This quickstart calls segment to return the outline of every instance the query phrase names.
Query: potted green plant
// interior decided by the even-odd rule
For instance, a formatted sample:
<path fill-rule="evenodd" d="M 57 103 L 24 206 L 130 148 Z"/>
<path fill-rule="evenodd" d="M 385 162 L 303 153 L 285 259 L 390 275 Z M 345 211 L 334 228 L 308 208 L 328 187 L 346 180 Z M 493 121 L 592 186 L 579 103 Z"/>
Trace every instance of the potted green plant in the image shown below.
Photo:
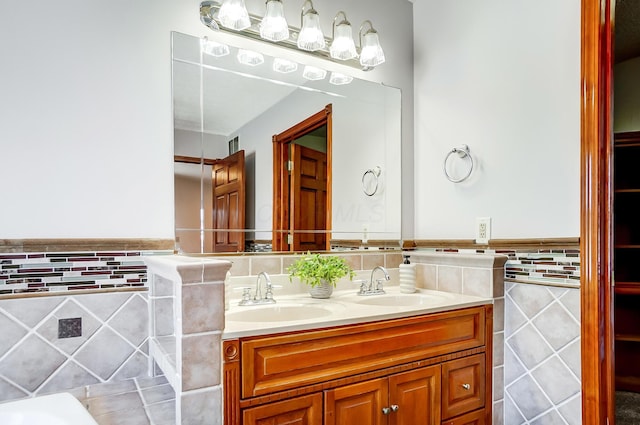
<path fill-rule="evenodd" d="M 339 279 L 348 276 L 351 280 L 355 274 L 344 258 L 332 255 L 328 255 L 312 254 L 308 252 L 287 268 L 291 282 L 294 277 L 298 277 L 301 282 L 310 286 L 310 293 L 313 298 L 329 298 Z"/>

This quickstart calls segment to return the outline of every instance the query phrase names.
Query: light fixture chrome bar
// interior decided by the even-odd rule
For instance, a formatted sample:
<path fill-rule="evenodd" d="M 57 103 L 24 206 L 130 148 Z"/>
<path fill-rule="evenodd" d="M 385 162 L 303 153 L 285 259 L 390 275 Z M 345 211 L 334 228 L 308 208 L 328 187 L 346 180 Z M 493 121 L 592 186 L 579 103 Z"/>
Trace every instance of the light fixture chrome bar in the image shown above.
<path fill-rule="evenodd" d="M 345 60 L 336 60 L 330 56 L 329 49 L 331 42 L 331 38 L 325 37 L 326 47 L 322 49 L 311 52 L 299 49 L 297 45 L 297 40 L 300 29 L 289 25 L 289 38 L 278 42 L 263 39 L 260 35 L 260 29 L 261 17 L 250 13 L 249 16 L 251 23 L 250 27 L 240 31 L 232 30 L 218 24 L 217 19 L 217 14 L 221 5 L 214 1 L 208 0 L 200 2 L 200 18 L 202 23 L 206 26 L 215 31 L 222 31 L 242 36 L 268 43 L 288 48 L 302 53 L 321 57 L 332 62 L 352 67 L 360 70 L 367 71 L 372 70 L 373 67 L 362 66 L 357 59 Z"/>

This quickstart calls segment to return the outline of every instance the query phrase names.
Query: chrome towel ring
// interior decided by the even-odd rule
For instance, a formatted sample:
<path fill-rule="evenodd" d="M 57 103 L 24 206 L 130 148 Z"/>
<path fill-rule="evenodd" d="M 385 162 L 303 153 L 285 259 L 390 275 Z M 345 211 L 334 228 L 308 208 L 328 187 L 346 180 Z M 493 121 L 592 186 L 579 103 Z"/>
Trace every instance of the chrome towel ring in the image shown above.
<path fill-rule="evenodd" d="M 365 171 L 362 177 L 362 184 L 365 195 L 369 196 L 373 196 L 377 192 L 378 188 L 378 180 L 381 173 L 381 167 L 377 166 L 372 169 L 369 169 Z M 366 175 L 370 175 L 369 179 Z"/>
<path fill-rule="evenodd" d="M 444 173 L 448 180 L 452 182 L 457 183 L 461 182 L 467 179 L 471 174 L 473 170 L 474 164 L 473 158 L 470 153 L 469 147 L 466 145 L 461 145 L 461 147 L 457 148 L 454 147 L 446 156 L 444 160 L 443 169 Z M 449 173 L 447 169 L 447 164 L 450 156 L 455 153 L 462 159 L 469 158 L 469 167 L 467 173 L 463 176 L 457 179 L 452 177 Z"/>

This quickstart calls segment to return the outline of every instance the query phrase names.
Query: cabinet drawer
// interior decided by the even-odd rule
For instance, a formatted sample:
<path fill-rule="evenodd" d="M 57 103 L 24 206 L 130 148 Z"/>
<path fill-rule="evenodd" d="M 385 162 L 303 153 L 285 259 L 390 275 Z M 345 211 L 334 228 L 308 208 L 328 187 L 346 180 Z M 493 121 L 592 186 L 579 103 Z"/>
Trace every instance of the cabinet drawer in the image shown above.
<path fill-rule="evenodd" d="M 244 409 L 242 413 L 243 421 L 243 425 L 262 425 L 283 424 L 316 425 L 322 425 L 322 394 L 317 393 L 263 405 L 256 407 Z"/>
<path fill-rule="evenodd" d="M 484 425 L 488 423 L 485 420 L 486 413 L 484 409 L 482 409 L 460 416 L 456 418 L 443 421 L 441 425 Z"/>
<path fill-rule="evenodd" d="M 482 306 L 467 309 L 365 324 L 360 324 L 294 334 L 241 339 L 241 398 L 248 398 L 305 386 L 394 366 L 485 345 L 485 310 Z"/>
<path fill-rule="evenodd" d="M 442 419 L 448 419 L 484 407 L 485 403 L 485 354 L 481 354 L 442 363 Z"/>

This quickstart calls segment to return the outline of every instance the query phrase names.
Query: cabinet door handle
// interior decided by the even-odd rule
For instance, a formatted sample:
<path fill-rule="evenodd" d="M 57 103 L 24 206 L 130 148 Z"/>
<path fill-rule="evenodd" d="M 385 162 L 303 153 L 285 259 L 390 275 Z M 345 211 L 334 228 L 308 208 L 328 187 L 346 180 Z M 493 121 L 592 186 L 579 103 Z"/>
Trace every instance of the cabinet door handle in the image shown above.
<path fill-rule="evenodd" d="M 392 405 L 391 406 L 391 411 L 396 412 L 399 410 L 399 406 L 395 404 L 394 404 Z"/>
<path fill-rule="evenodd" d="M 382 409 L 382 413 L 385 415 L 389 415 L 391 413 L 391 409 L 388 407 L 383 407 Z"/>
<path fill-rule="evenodd" d="M 462 387 L 466 390 L 470 390 L 471 387 L 470 384 L 466 383 L 461 385 L 463 386 Z"/>

